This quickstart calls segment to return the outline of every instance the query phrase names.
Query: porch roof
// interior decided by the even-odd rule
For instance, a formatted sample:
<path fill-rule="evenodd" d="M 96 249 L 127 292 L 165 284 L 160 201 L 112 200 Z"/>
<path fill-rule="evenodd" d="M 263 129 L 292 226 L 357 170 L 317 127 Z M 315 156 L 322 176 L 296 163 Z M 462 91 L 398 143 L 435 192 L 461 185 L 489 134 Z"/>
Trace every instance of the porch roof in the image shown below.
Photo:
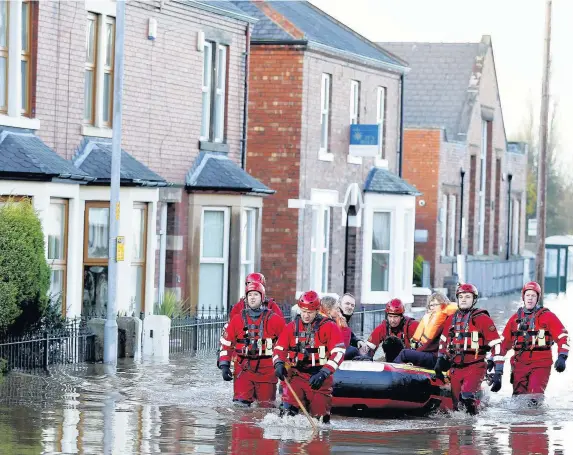
<path fill-rule="evenodd" d="M 275 191 L 271 189 L 256 179 L 227 157 L 226 153 L 210 152 L 200 152 L 193 165 L 187 174 L 185 184 L 188 189 L 195 190 L 227 191 L 245 193 L 273 194 Z"/>
<path fill-rule="evenodd" d="M 364 191 L 367 192 L 418 196 L 423 195 L 416 188 L 395 174 L 386 169 L 373 167 L 369 172 L 364 185 Z"/>

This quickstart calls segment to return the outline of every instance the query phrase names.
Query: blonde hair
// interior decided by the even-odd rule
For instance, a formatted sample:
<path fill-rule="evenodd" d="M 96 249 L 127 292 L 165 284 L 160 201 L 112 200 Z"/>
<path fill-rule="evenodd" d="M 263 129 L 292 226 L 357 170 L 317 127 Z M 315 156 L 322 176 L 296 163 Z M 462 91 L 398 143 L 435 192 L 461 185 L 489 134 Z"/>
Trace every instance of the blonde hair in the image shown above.
<path fill-rule="evenodd" d="M 426 306 L 428 310 L 430 307 L 430 303 L 434 300 L 438 301 L 438 302 L 441 306 L 445 306 L 452 302 L 442 293 L 440 292 L 433 292 L 428 298 Z"/>

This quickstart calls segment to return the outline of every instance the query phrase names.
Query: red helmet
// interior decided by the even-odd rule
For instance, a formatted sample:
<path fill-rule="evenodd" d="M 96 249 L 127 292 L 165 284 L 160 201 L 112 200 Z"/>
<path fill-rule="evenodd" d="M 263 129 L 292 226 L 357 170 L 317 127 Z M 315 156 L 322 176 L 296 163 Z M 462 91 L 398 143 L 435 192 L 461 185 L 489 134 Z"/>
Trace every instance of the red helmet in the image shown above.
<path fill-rule="evenodd" d="M 266 282 L 264 275 L 261 273 L 254 272 L 256 273 L 252 273 L 248 274 L 245 280 L 245 285 L 247 285 L 251 282 L 256 282 L 260 283 L 264 286 Z"/>
<path fill-rule="evenodd" d="M 298 304 L 299 308 L 311 311 L 319 310 L 320 306 L 320 299 L 318 294 L 314 291 L 307 291 L 302 294 L 298 300 Z"/>
<path fill-rule="evenodd" d="M 538 300 L 540 299 L 541 293 L 541 288 L 539 284 L 536 282 L 532 281 L 525 284 L 522 289 L 522 299 L 524 299 L 525 292 L 528 290 L 532 290 L 536 292 L 538 296 Z"/>
<path fill-rule="evenodd" d="M 248 293 L 252 291 L 258 292 L 260 293 L 262 302 L 265 298 L 265 289 L 262 283 L 258 282 L 250 282 L 246 287 L 245 295 L 248 297 Z"/>
<path fill-rule="evenodd" d="M 456 293 L 456 297 L 457 297 L 462 293 L 469 293 L 473 294 L 475 299 L 479 298 L 478 297 L 478 292 L 477 288 L 473 285 L 468 283 L 463 283 L 465 284 L 460 284 L 457 288 Z"/>
<path fill-rule="evenodd" d="M 386 304 L 386 306 L 385 311 L 388 316 L 388 314 L 399 315 L 403 315 L 405 311 L 404 305 L 400 299 L 392 299 L 391 301 Z"/>

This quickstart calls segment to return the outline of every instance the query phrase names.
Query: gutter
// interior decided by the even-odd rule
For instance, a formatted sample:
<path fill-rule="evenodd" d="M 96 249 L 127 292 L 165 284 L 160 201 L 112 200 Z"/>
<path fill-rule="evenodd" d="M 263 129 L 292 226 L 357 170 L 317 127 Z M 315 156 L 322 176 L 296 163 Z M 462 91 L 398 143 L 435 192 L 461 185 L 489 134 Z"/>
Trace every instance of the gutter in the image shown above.
<path fill-rule="evenodd" d="M 241 151 L 241 169 L 246 170 L 247 139 L 248 117 L 249 82 L 250 66 L 250 48 L 251 28 L 251 24 L 248 22 L 246 32 L 246 42 L 245 65 L 244 99 L 243 102 L 243 123 L 242 128 Z"/>
<path fill-rule="evenodd" d="M 275 40 L 269 39 L 253 39 L 252 42 L 253 45 L 308 45 L 310 41 L 306 40 L 299 40 L 279 39 Z"/>
<path fill-rule="evenodd" d="M 270 195 L 275 193 L 275 191 L 270 189 L 268 190 L 256 190 L 253 188 L 246 188 L 244 187 L 234 188 L 235 187 L 223 188 L 205 187 L 199 186 L 186 187 L 188 192 L 199 191 L 219 192 L 248 193 L 262 194 L 266 194 Z"/>

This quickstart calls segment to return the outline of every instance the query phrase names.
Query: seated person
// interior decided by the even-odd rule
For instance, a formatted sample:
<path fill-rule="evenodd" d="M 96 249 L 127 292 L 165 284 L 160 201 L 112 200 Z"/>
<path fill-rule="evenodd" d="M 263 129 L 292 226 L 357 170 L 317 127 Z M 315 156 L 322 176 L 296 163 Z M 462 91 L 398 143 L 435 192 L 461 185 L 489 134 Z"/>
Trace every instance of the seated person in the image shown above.
<path fill-rule="evenodd" d="M 342 316 L 338 302 L 334 297 L 326 296 L 320 299 L 321 304 L 319 312 L 324 316 L 334 320 L 342 333 L 345 346 L 347 348 L 350 346 L 351 332 L 350 328 L 349 328 L 345 318 Z"/>

